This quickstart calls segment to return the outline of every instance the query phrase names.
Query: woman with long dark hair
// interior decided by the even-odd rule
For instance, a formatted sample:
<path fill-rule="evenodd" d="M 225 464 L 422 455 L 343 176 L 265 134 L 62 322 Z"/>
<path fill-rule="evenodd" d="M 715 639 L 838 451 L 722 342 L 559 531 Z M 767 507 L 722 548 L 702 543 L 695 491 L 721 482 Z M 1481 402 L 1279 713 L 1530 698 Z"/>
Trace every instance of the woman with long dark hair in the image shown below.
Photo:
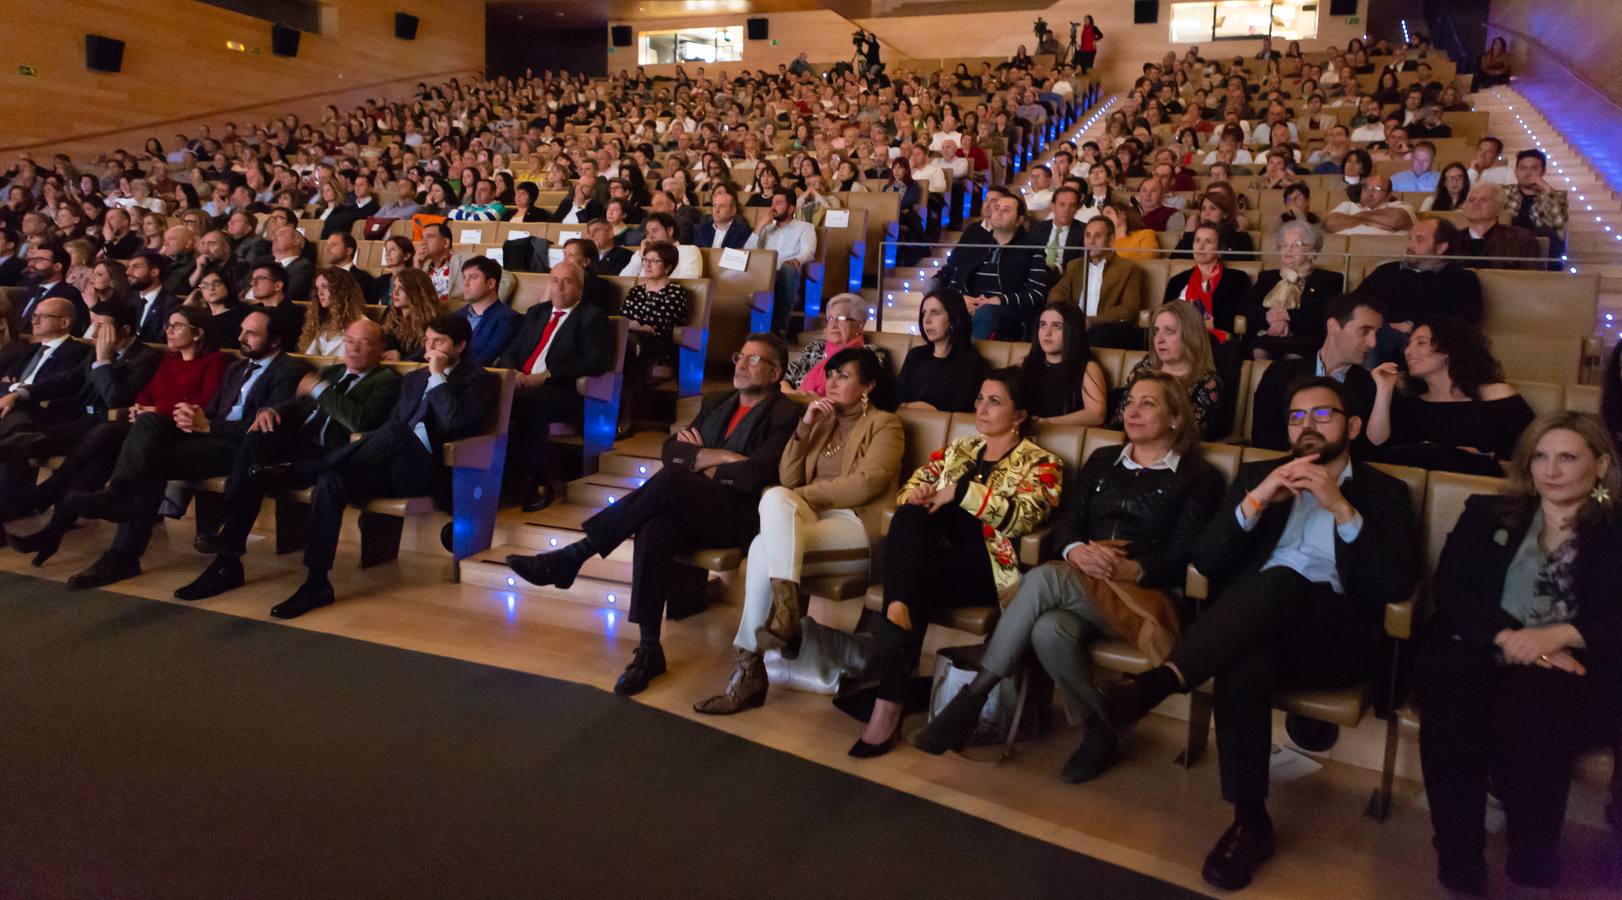
<path fill-rule="evenodd" d="M 1436 189 L 1433 195 L 1424 199 L 1420 207 L 1421 211 L 1446 211 L 1461 210 L 1471 187 L 1468 170 L 1462 163 L 1454 162 L 1446 166 L 1439 177 Z"/>
<path fill-rule="evenodd" d="M 1035 423 L 1072 426 L 1097 426 L 1103 423 L 1107 415 L 1107 382 L 1102 368 L 1090 350 L 1085 316 L 1075 302 L 1053 301 L 1040 312 L 1029 350 L 1020 368 L 1031 391 L 1031 412 Z"/>
<path fill-rule="evenodd" d="M 920 306 L 916 332 L 925 340 L 923 344 L 909 350 L 902 365 L 896 387 L 897 402 L 902 407 L 953 412 L 971 412 L 985 365 L 972 340 L 972 319 L 960 292 L 949 288 L 941 288 L 925 296 Z"/>

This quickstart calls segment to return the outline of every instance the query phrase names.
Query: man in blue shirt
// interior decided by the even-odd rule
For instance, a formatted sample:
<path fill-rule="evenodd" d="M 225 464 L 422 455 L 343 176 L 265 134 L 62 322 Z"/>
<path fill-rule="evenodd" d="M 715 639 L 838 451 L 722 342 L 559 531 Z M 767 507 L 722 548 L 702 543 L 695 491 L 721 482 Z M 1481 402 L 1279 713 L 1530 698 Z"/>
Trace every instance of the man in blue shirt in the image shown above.
<path fill-rule="evenodd" d="M 1439 179 L 1439 173 L 1432 168 L 1436 152 L 1436 146 L 1429 141 L 1423 140 L 1413 145 L 1409 159 L 1410 168 L 1392 176 L 1392 188 L 1394 192 L 1417 193 L 1435 193 Z"/>
<path fill-rule="evenodd" d="M 522 317 L 498 297 L 502 271 L 500 265 L 487 257 L 477 256 L 469 259 L 463 264 L 462 275 L 463 296 L 466 303 L 454 313 L 468 321 L 473 332 L 468 356 L 477 366 L 489 366 L 505 349 L 517 331 Z"/>

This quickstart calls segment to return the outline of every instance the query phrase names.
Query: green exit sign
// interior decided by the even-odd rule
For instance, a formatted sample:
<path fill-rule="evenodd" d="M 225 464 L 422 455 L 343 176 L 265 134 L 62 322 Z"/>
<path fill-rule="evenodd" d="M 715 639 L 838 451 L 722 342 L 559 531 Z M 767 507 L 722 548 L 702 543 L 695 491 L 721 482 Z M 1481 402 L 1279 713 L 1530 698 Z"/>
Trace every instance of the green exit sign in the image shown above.
<path fill-rule="evenodd" d="M 36 77 L 39 75 L 36 67 L 29 65 L 19 65 L 18 70 L 19 74 L 25 77 Z"/>
<path fill-rule="evenodd" d="M 1354 17 L 1350 17 L 1346 20 L 1346 24 L 1351 25 L 1356 25 L 1360 24 L 1360 17 Z"/>
<path fill-rule="evenodd" d="M 771 39 L 771 46 L 778 46 L 781 42 L 777 39 Z"/>

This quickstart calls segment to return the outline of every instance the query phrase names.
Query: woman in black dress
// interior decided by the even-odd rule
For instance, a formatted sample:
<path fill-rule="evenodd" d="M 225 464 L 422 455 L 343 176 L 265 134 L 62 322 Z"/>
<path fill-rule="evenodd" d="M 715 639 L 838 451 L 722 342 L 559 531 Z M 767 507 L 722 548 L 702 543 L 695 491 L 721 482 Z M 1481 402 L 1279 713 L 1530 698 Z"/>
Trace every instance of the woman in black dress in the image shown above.
<path fill-rule="evenodd" d="M 1168 281 L 1163 297 L 1164 304 L 1179 300 L 1187 301 L 1199 309 L 1215 343 L 1225 343 L 1232 337 L 1235 318 L 1252 287 L 1251 278 L 1245 271 L 1228 268 L 1221 255 L 1229 249 L 1228 243 L 1231 233 L 1220 226 L 1202 222 L 1193 233 L 1191 249 L 1194 266 L 1174 276 Z"/>
<path fill-rule="evenodd" d="M 1090 352 L 1085 316 L 1075 302 L 1055 301 L 1048 304 L 1040 314 L 1030 348 L 1020 368 L 1029 385 L 1034 423 L 1090 427 L 1102 425 L 1108 412 L 1107 380 L 1102 368 Z"/>
<path fill-rule="evenodd" d="M 1535 416 L 1524 398 L 1503 381 L 1501 366 L 1491 355 L 1485 338 L 1476 327 L 1458 319 L 1445 318 L 1416 327 L 1404 352 L 1411 390 L 1397 390 L 1403 377 L 1395 362 L 1384 363 L 1372 371 L 1377 390 L 1367 432 L 1380 460 L 1423 468 L 1493 476 L 1503 475 L 1500 462 L 1510 460 L 1520 436 Z"/>
<path fill-rule="evenodd" d="M 909 350 L 902 365 L 896 388 L 899 407 L 949 412 L 972 412 L 985 365 L 972 340 L 972 321 L 960 292 L 945 287 L 926 295 L 920 307 L 917 332 L 926 342 Z"/>
<path fill-rule="evenodd" d="M 1415 682 L 1421 714 L 1421 759 L 1442 885 L 1461 894 L 1486 895 L 1485 822 L 1488 789 L 1502 802 L 1507 821 L 1507 875 L 1520 886 L 1536 889 L 1553 887 L 1559 879 L 1559 847 L 1574 756 L 1592 738 L 1610 741 L 1617 723 L 1614 689 L 1617 661 L 1622 658 L 1622 566 L 1615 549 L 1622 544 L 1622 518 L 1616 511 L 1622 488 L 1615 448 L 1599 421 L 1587 415 L 1559 410 L 1536 419 L 1519 442 L 1503 494 L 1470 497 L 1442 552 L 1431 592 L 1434 614 L 1422 633 Z"/>
<path fill-rule="evenodd" d="M 686 289 L 669 277 L 680 257 L 675 245 L 667 242 L 649 242 L 641 248 L 642 263 L 641 280 L 629 289 L 621 309 L 629 328 L 622 393 L 623 416 L 626 421 L 645 414 L 649 374 L 654 365 L 674 364 L 675 350 L 673 330 L 687 322 L 690 301 Z"/>

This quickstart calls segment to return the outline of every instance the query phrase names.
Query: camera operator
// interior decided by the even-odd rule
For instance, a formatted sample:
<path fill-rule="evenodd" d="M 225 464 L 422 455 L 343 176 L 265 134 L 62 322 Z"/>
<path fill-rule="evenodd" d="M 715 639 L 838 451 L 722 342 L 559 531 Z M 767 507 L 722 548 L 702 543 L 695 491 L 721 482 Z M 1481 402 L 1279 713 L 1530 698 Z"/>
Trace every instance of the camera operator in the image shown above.
<path fill-rule="evenodd" d="M 853 36 L 852 40 L 858 57 L 862 60 L 862 68 L 868 78 L 875 78 L 882 72 L 884 67 L 880 59 L 880 43 L 874 34 L 859 29 Z"/>

